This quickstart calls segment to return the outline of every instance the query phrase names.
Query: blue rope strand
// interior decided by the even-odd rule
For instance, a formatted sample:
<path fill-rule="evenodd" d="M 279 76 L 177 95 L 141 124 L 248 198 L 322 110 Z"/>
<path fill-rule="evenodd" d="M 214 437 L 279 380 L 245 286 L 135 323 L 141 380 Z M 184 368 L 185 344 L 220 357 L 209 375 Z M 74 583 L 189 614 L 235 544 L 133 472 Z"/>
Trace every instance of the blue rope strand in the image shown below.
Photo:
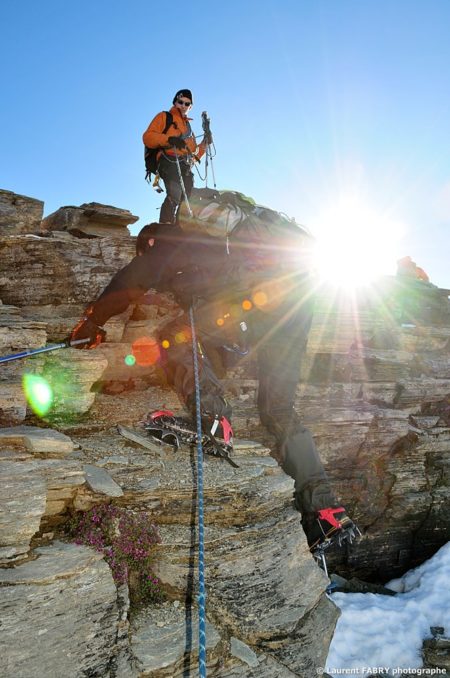
<path fill-rule="evenodd" d="M 194 320 L 193 307 L 189 310 L 191 327 L 194 371 L 196 410 L 197 438 L 197 485 L 198 507 L 198 567 L 199 589 L 198 599 L 199 615 L 199 674 L 200 678 L 206 678 L 206 620 L 205 603 L 206 599 L 205 580 L 204 549 L 204 516 L 203 493 L 203 459 L 201 414 L 200 390 L 197 343 Z"/>

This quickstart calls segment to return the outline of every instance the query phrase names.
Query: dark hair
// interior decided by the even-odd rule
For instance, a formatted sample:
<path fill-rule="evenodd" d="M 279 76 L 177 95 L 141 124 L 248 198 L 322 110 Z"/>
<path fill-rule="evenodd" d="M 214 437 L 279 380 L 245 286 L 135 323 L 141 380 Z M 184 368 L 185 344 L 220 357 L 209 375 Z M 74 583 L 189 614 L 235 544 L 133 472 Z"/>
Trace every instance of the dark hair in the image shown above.
<path fill-rule="evenodd" d="M 149 248 L 148 241 L 153 238 L 156 240 L 169 240 L 174 242 L 174 244 L 180 240 L 183 236 L 183 232 L 179 226 L 174 224 L 152 222 L 152 223 L 145 225 L 138 234 L 136 242 L 136 254 L 139 256 L 145 253 Z"/>
<path fill-rule="evenodd" d="M 148 239 L 155 238 L 160 228 L 161 224 L 154 222 L 144 226 L 139 233 L 137 237 L 136 244 L 136 253 L 138 256 L 144 254 L 148 247 Z"/>

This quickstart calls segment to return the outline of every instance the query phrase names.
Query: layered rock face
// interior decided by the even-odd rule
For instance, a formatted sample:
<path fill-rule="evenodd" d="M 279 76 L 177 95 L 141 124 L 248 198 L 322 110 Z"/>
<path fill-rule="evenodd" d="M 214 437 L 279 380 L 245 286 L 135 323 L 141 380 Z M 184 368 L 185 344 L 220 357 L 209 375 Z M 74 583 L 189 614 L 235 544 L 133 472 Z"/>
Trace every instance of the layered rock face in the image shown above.
<path fill-rule="evenodd" d="M 1 503 L 0 546 L 4 591 L 0 604 L 10 633 L 4 639 L 8 678 L 19 675 L 127 676 L 181 676 L 197 662 L 196 607 L 195 461 L 186 450 L 175 453 L 164 447 L 142 447 L 117 435 L 116 423 L 137 428 L 148 411 L 163 406 L 179 411 L 180 404 L 154 367 L 123 362 L 135 343 L 152 338 L 157 327 L 179 311 L 168 297 L 165 309 L 139 305 L 107 323 L 108 341 L 95 351 L 63 350 L 0 366 L 0 460 L 4 481 Z M 329 554 L 329 570 L 373 580 L 392 578 L 430 555 L 449 539 L 450 521 L 445 506 L 449 497 L 450 417 L 450 324 L 445 292 L 385 278 L 377 289 L 349 299 L 324 289 L 319 296 L 295 407 L 314 435 L 325 466 L 343 503 L 364 533 L 352 550 Z M 234 410 L 238 470 L 211 456 L 205 459 L 205 544 L 207 565 L 208 673 L 219 678 L 313 676 L 324 665 L 338 612 L 324 594 L 327 579 L 311 557 L 292 501 L 293 483 L 272 460 L 273 441 L 259 423 L 255 405 L 256 373 L 252 358 L 231 371 L 226 382 Z M 126 235 L 126 211 L 95 204 L 61 209 L 41 224 L 42 203 L 3 191 L 0 196 L 0 356 L 63 340 L 88 304 L 134 254 L 134 240 Z M 162 536 L 156 567 L 169 599 L 161 606 L 139 612 L 129 627 L 126 594 L 116 589 L 107 566 L 93 550 L 56 540 L 72 512 L 106 502 L 152 514 Z M 24 373 L 42 375 L 53 390 L 53 405 L 42 421 L 32 414 L 22 387 Z M 41 654 L 14 644 L 13 637 L 26 632 L 43 644 Z"/>
<path fill-rule="evenodd" d="M 428 289 L 418 291 L 413 283 L 411 291 L 407 283 L 405 288 L 390 287 L 364 294 L 360 298 L 331 304 L 329 300 L 319 300 L 308 346 L 308 355 L 303 368 L 304 383 L 298 391 L 297 406 L 314 436 L 327 469 L 343 501 L 364 531 L 364 536 L 345 558 L 342 553 L 332 560 L 332 567 L 340 567 L 344 572 L 355 571 L 363 578 L 386 580 L 394 571 L 402 572 L 426 558 L 450 538 L 450 523 L 447 508 L 449 485 L 450 420 L 450 325 L 447 300 L 448 291 L 439 292 L 430 306 Z M 415 300 L 414 314 L 407 304 Z"/>
<path fill-rule="evenodd" d="M 139 218 L 133 215 L 129 211 L 97 203 L 88 203 L 77 207 L 62 207 L 56 212 L 43 219 L 40 225 L 41 233 L 46 234 L 52 231 L 66 231 L 81 238 L 93 236 L 108 237 L 129 236 L 128 225 L 136 222 Z"/>

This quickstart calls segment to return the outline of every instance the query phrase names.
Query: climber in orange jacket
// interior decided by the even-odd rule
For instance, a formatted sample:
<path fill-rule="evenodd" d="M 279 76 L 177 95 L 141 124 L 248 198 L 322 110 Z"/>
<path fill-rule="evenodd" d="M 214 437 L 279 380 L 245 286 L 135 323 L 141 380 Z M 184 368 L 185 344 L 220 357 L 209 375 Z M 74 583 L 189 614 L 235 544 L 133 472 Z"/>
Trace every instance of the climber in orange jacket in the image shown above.
<path fill-rule="evenodd" d="M 184 197 L 182 181 L 184 185 L 184 191 L 189 199 L 193 186 L 193 175 L 191 168 L 194 162 L 200 160 L 206 150 L 207 144 L 212 142 L 211 138 L 204 138 L 198 146 L 190 124 L 191 119 L 187 115 L 193 105 L 193 98 L 190 89 L 181 89 L 175 94 L 172 107 L 168 113 L 164 111 L 157 114 L 143 134 L 143 141 L 145 146 L 150 149 L 159 149 L 156 157 L 158 174 L 164 182 L 167 194 L 161 208 L 159 223 L 175 223 L 177 214 L 178 208 Z"/>

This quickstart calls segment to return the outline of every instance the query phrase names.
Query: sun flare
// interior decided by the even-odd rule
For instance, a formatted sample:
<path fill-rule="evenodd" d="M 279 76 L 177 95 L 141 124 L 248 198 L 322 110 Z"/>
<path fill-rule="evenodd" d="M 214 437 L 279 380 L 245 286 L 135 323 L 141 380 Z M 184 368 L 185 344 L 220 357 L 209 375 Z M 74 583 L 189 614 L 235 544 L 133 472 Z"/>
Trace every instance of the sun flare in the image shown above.
<path fill-rule="evenodd" d="M 394 273 L 397 253 L 397 245 L 404 231 L 403 225 L 395 221 L 385 214 L 378 213 L 367 204 L 354 197 L 343 198 L 334 206 L 323 211 L 311 226 L 311 231 L 316 238 L 315 257 L 317 269 L 321 280 L 342 287 L 353 288 L 364 285 L 379 276 Z"/>

